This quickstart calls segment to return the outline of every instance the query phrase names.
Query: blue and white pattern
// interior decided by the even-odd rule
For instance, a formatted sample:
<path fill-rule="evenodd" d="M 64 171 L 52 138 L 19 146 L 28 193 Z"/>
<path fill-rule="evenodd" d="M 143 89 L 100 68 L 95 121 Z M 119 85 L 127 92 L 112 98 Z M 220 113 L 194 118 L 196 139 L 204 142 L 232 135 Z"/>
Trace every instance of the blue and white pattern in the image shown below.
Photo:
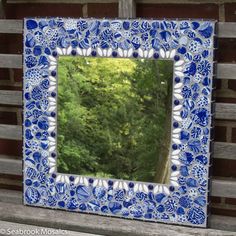
<path fill-rule="evenodd" d="M 213 44 L 215 21 L 188 20 L 129 20 L 43 18 L 25 19 L 24 24 L 24 166 L 24 203 L 30 205 L 54 208 L 82 212 L 86 212 L 128 218 L 205 227 L 207 219 L 208 187 L 208 179 L 210 154 L 211 104 L 212 83 L 213 71 Z M 173 85 L 172 138 L 172 152 L 170 158 L 170 166 L 171 172 L 169 185 L 109 179 L 103 179 L 57 173 L 56 161 L 57 157 L 57 74 L 57 63 L 60 55 L 99 57 L 110 57 L 149 58 L 155 60 L 174 60 Z"/>

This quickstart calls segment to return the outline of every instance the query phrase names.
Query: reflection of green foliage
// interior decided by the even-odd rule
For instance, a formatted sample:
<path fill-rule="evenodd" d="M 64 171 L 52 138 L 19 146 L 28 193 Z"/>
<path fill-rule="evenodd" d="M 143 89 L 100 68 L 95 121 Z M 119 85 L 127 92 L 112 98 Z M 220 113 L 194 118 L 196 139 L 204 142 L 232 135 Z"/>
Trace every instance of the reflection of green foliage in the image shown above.
<path fill-rule="evenodd" d="M 59 58 L 58 117 L 58 171 L 62 172 L 113 178 L 129 179 L 133 180 L 152 181 L 156 174 L 157 169 L 156 166 L 159 162 L 162 147 L 165 134 L 167 115 L 169 111 L 170 104 L 172 64 L 163 61 L 145 60 L 115 59 L 68 57 L 63 57 Z"/>

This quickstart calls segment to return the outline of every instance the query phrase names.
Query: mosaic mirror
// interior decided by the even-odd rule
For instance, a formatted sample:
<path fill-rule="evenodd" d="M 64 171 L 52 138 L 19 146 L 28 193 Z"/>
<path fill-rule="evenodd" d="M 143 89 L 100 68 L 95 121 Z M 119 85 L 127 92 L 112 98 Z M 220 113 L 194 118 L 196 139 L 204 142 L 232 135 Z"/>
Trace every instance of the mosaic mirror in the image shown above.
<path fill-rule="evenodd" d="M 210 158 L 211 124 L 212 116 L 211 105 L 213 70 L 213 43 L 215 22 L 198 20 L 130 20 L 43 18 L 24 20 L 24 201 L 26 205 L 37 206 L 128 218 L 205 227 L 207 223 L 208 187 Z"/>

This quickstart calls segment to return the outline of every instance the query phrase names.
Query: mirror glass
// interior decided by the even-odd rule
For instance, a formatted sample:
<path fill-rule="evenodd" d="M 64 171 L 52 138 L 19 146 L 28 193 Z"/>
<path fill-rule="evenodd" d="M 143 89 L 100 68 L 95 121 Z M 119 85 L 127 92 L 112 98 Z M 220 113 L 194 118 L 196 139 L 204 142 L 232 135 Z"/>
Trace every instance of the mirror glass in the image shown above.
<path fill-rule="evenodd" d="M 168 183 L 169 177 L 169 160 L 171 125 L 173 61 L 164 60 L 136 59 L 122 58 L 101 58 L 61 56 L 58 61 L 58 92 L 57 107 L 58 111 L 57 144 L 58 149 L 57 172 L 96 177 L 122 179 L 136 181 L 162 183 Z"/>

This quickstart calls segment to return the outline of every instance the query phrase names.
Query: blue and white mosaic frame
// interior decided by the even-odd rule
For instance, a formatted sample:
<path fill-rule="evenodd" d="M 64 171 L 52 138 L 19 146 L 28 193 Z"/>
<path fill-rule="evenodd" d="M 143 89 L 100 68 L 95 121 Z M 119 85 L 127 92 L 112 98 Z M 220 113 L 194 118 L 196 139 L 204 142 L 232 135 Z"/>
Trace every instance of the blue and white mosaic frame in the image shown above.
<path fill-rule="evenodd" d="M 210 135 L 212 119 L 211 100 L 212 93 L 214 36 L 215 22 L 199 20 L 150 20 L 138 19 L 130 20 L 50 18 L 30 18 L 24 20 L 24 145 L 23 149 L 24 161 L 24 204 L 28 205 L 113 216 L 135 219 L 187 225 L 205 227 L 207 223 L 208 189 L 208 181 L 210 161 Z M 155 60 L 173 60 L 174 64 L 173 79 L 172 140 L 172 150 L 170 158 L 170 181 L 168 185 L 109 179 L 103 179 L 57 173 L 56 161 L 57 155 L 56 135 L 57 117 L 57 66 L 58 58 L 62 55 L 100 57 L 111 57 L 148 58 Z"/>

